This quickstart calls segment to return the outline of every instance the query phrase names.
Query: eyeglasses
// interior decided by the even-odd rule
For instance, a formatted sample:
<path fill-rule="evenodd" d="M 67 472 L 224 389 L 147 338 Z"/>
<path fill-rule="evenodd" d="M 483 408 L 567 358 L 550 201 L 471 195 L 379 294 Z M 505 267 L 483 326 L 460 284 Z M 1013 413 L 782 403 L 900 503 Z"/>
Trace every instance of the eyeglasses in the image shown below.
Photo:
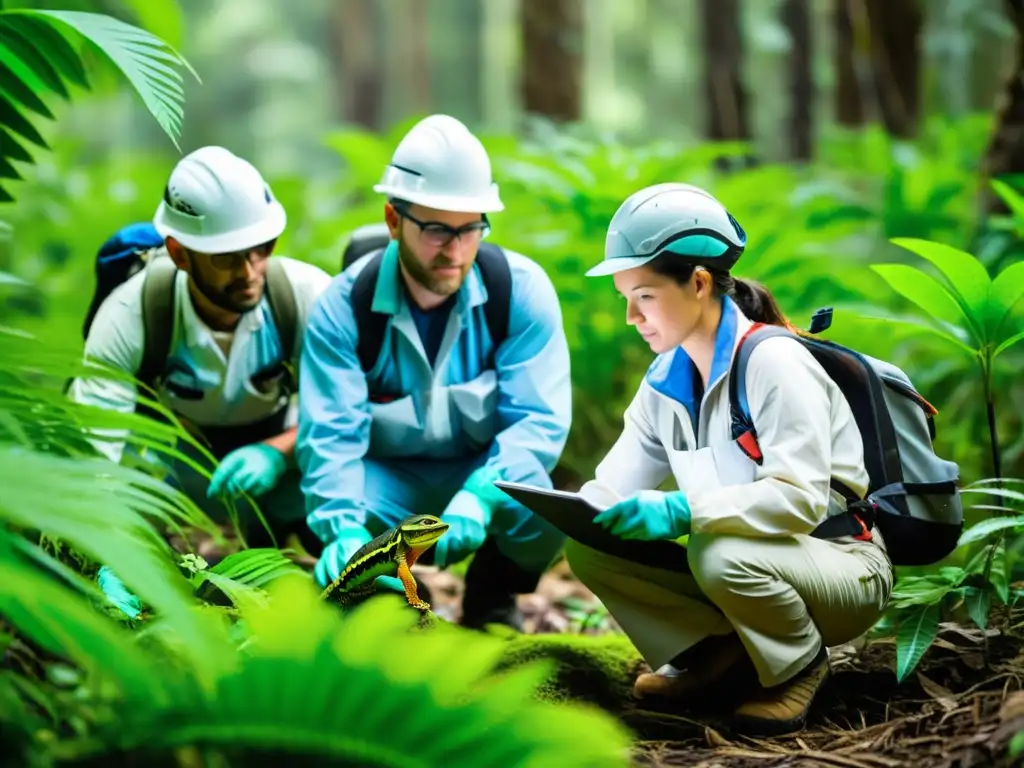
<path fill-rule="evenodd" d="M 205 255 L 214 268 L 223 271 L 231 271 L 240 268 L 246 260 L 251 265 L 255 266 L 266 260 L 270 255 L 276 241 L 272 240 L 254 247 L 240 251 L 210 254 Z"/>
<path fill-rule="evenodd" d="M 458 228 L 454 228 L 441 222 L 427 222 L 419 220 L 410 214 L 403 208 L 396 208 L 399 215 L 417 225 L 420 230 L 420 241 L 427 246 L 434 248 L 442 248 L 448 245 L 452 240 L 466 236 L 468 242 L 478 242 L 490 232 L 490 227 L 487 217 L 483 215 L 482 220 L 470 223 Z"/>

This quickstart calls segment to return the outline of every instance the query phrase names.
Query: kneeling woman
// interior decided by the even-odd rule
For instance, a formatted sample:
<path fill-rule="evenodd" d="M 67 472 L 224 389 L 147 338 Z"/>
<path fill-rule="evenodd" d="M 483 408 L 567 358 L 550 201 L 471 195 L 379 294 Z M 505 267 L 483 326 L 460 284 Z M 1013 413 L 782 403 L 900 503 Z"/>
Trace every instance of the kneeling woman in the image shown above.
<path fill-rule="evenodd" d="M 883 614 L 895 575 L 877 528 L 867 536 L 826 539 L 810 535 L 827 516 L 846 513 L 842 485 L 862 497 L 868 486 L 861 437 L 846 399 L 810 353 L 795 339 L 786 336 L 767 338 L 752 351 L 746 371 L 747 402 L 757 430 L 762 463 L 752 462 L 731 437 L 728 377 L 737 344 L 754 322 L 787 325 L 765 288 L 730 276 L 729 271 L 745 249 L 745 233 L 723 206 L 706 192 L 686 184 L 662 184 L 637 192 L 624 202 L 609 225 L 604 261 L 586 274 L 611 276 L 626 301 L 626 317 L 657 355 L 624 416 L 624 431 L 580 493 L 596 500 L 613 503 L 596 520 L 623 539 L 674 540 L 689 536 L 679 554 L 690 566 L 672 570 L 644 565 L 570 541 L 566 554 L 572 570 L 600 599 L 655 671 L 636 680 L 634 695 L 666 697 L 684 705 L 697 702 L 747 669 L 751 685 L 734 712 L 737 725 L 760 735 L 799 730 L 828 671 L 827 647 L 850 641 L 868 630 Z M 671 474 L 679 491 L 656 491 Z"/>

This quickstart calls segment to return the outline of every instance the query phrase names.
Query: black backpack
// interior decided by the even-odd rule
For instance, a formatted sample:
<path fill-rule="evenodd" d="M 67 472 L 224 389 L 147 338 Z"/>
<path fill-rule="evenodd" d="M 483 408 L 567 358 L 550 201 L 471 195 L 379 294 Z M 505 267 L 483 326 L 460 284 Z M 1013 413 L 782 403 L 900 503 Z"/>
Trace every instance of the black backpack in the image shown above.
<path fill-rule="evenodd" d="M 963 512 L 959 489 L 959 469 L 955 463 L 936 456 L 933 449 L 935 408 L 917 392 L 907 375 L 893 364 L 875 359 L 831 341 L 794 333 L 782 326 L 755 324 L 739 343 L 730 375 L 729 390 L 733 438 L 747 456 L 760 465 L 762 458 L 746 397 L 745 374 L 750 355 L 762 340 L 780 335 L 796 339 L 809 351 L 845 395 L 863 440 L 865 465 L 870 479 L 866 497 L 862 500 L 835 479 L 831 485 L 847 499 L 848 515 L 829 517 L 811 535 L 826 539 L 852 535 L 866 538 L 866 531 L 875 526 L 880 530 L 893 565 L 931 565 L 949 555 L 956 548 L 963 529 Z M 817 311 L 811 323 L 810 332 L 816 335 L 831 324 L 832 308 Z"/>
<path fill-rule="evenodd" d="M 163 247 L 163 239 L 149 222 L 129 224 L 115 232 L 99 249 L 95 262 L 96 288 L 81 331 L 85 340 L 101 304 L 114 289 L 149 264 L 144 282 L 142 302 L 145 346 L 140 367 L 135 373 L 136 378 L 151 389 L 163 371 L 168 356 L 173 332 L 174 286 L 177 268 Z M 283 364 L 287 373 L 284 387 L 293 392 L 298 379 L 291 370 L 297 329 L 297 308 L 291 285 L 279 259 L 273 257 L 267 262 L 266 293 L 279 335 L 283 353 L 283 360 L 270 371 L 262 372 L 256 376 L 274 375 Z"/>
<path fill-rule="evenodd" d="M 384 250 L 390 241 L 389 229 L 383 224 L 372 224 L 361 227 L 354 232 L 343 255 L 342 267 L 345 269 L 364 258 L 371 259 L 357 277 L 352 289 L 351 302 L 359 331 L 358 354 L 363 371 L 368 373 L 377 362 L 391 316 L 372 311 L 372 303 Z M 495 351 L 507 337 L 509 319 L 512 283 L 507 257 L 500 246 L 485 242 L 480 244 L 476 259 L 488 293 L 488 300 L 484 306 L 485 316 Z M 493 367 L 493 350 L 487 367 Z"/>

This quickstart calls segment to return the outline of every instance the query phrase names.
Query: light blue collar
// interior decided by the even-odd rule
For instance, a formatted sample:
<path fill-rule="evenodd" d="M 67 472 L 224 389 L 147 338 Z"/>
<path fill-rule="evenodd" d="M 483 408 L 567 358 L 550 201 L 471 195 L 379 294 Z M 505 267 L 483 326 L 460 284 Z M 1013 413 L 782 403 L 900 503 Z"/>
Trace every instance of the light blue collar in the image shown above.
<path fill-rule="evenodd" d="M 645 378 L 652 388 L 685 406 L 696 425 L 697 407 L 695 401 L 695 383 L 699 378 L 694 363 L 681 346 L 658 356 L 649 368 Z M 708 390 L 714 387 L 727 372 L 731 364 L 734 350 L 739 310 L 730 297 L 726 296 L 722 300 L 722 313 L 716 333 L 715 346 Z"/>
<path fill-rule="evenodd" d="M 397 240 L 391 240 L 384 251 L 376 285 L 372 307 L 374 312 L 396 316 L 406 301 L 399 265 L 398 244 Z M 457 306 L 461 312 L 486 302 L 489 297 L 478 266 L 476 263 L 467 275 L 458 293 Z"/>

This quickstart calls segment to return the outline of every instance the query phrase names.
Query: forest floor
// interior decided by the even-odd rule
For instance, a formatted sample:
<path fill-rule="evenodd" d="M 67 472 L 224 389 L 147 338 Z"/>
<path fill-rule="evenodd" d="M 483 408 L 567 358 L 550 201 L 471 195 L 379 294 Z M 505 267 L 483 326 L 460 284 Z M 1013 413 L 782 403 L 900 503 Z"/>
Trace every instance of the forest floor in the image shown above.
<path fill-rule="evenodd" d="M 946 622 L 914 672 L 902 683 L 896 683 L 894 638 L 876 638 L 830 649 L 831 675 L 805 728 L 799 733 L 777 738 L 753 738 L 730 733 L 727 720 L 701 714 L 644 709 L 631 695 L 632 681 L 648 669 L 591 592 L 572 575 L 563 560 L 544 576 L 536 592 L 519 597 L 527 635 L 514 641 L 509 655 L 522 659 L 550 654 L 564 667 L 553 687 L 554 698 L 586 700 L 619 717 L 636 735 L 634 762 L 635 767 L 688 766 L 695 768 L 807 768 L 814 765 L 847 768 L 959 768 L 1024 766 L 1024 759 L 1010 759 L 1007 746 L 1017 733 L 1024 731 L 1024 609 L 993 609 L 988 631 Z M 414 566 L 417 579 L 428 588 L 425 597 L 438 617 L 458 622 L 463 584 L 460 574 L 425 566 Z M 581 635 L 592 636 L 594 641 L 578 642 Z"/>
<path fill-rule="evenodd" d="M 1024 610 L 1010 615 L 993 610 L 999 629 L 980 630 L 949 623 L 941 625 L 939 636 L 910 677 L 899 685 L 895 676 L 895 641 L 888 637 L 830 649 L 832 674 L 804 731 L 787 737 L 759 739 L 729 734 L 727 724 L 697 722 L 699 716 L 642 710 L 629 694 L 632 678 L 648 668 L 638 660 L 623 684 L 621 699 L 599 702 L 637 732 L 635 766 L 692 766 L 696 768 L 804 768 L 808 766 L 837 766 L 841 768 L 962 768 L 1022 765 L 1009 759 L 1007 745 L 1024 724 Z M 563 562 L 543 579 L 536 593 L 520 598 L 528 633 L 617 633 L 614 622 L 601 612 L 595 597 L 574 578 Z M 462 581 L 457 575 L 424 569 L 418 576 L 430 588 L 433 608 L 438 615 L 458 621 Z M 585 689 L 574 692 L 586 698 Z"/>

